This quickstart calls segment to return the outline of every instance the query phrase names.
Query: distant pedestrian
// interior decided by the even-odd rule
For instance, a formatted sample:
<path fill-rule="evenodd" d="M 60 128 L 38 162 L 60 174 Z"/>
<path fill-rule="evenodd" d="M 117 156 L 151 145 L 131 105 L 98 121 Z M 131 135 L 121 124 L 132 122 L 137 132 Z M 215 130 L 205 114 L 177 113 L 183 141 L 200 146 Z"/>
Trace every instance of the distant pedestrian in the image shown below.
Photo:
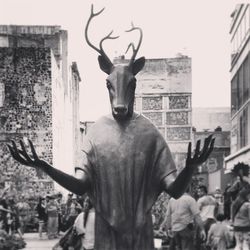
<path fill-rule="evenodd" d="M 188 193 L 184 193 L 179 199 L 170 198 L 167 209 L 166 217 L 160 227 L 161 229 L 164 224 L 166 228 L 169 235 L 173 236 L 174 244 L 177 250 L 195 250 L 195 229 L 197 226 L 200 230 L 201 238 L 205 241 L 205 233 L 202 221 L 200 216 L 200 212 L 197 203 L 194 198 L 189 195 Z"/>
<path fill-rule="evenodd" d="M 60 233 L 60 231 L 63 231 L 63 217 L 62 212 L 63 208 L 62 199 L 63 197 L 61 193 L 58 193 L 57 198 L 57 200 L 56 200 L 58 204 L 58 236 Z"/>
<path fill-rule="evenodd" d="M 216 217 L 217 222 L 211 225 L 211 226 L 208 233 L 207 241 L 207 245 L 211 247 L 211 250 L 226 250 L 230 243 L 230 234 L 228 226 L 225 222 L 225 216 L 222 214 L 218 214 Z"/>
<path fill-rule="evenodd" d="M 232 186 L 228 183 L 225 189 L 223 194 L 224 206 L 224 214 L 226 219 L 229 220 L 231 219 L 231 208 L 232 200 L 231 195 L 228 191 L 231 187 Z"/>
<path fill-rule="evenodd" d="M 78 235 L 82 235 L 82 246 L 81 250 L 93 250 L 94 248 L 94 242 L 95 236 L 94 238 L 95 230 L 95 211 L 89 197 L 86 197 L 84 203 L 84 212 L 81 212 L 77 217 L 75 221 L 74 226 L 75 227 L 78 234 Z"/>
<path fill-rule="evenodd" d="M 22 234 L 24 234 L 25 233 L 27 224 L 29 220 L 30 214 L 30 210 L 31 210 L 30 206 L 25 199 L 25 196 L 23 195 L 21 195 L 20 200 L 17 204 L 17 207 L 19 214 L 20 225 Z"/>
<path fill-rule="evenodd" d="M 13 234 L 18 233 L 21 239 L 22 237 L 22 233 L 20 227 L 21 227 L 19 217 L 19 212 L 15 203 L 15 201 L 13 197 L 11 197 L 7 199 L 7 209 L 12 212 L 7 213 L 7 220 L 8 226 L 7 231 L 10 235 Z"/>
<path fill-rule="evenodd" d="M 36 207 L 36 210 L 38 214 L 39 226 L 38 231 L 40 240 L 41 238 L 42 240 L 42 233 L 44 229 L 45 225 L 45 223 L 47 220 L 46 206 L 45 202 L 45 198 L 43 197 L 39 197 L 39 201 Z"/>
<path fill-rule="evenodd" d="M 68 223 L 68 228 L 72 226 L 73 225 L 75 220 L 78 215 L 78 214 L 82 212 L 82 206 L 77 202 L 77 198 L 76 195 L 73 195 L 72 198 L 72 200 L 70 204 L 68 210 L 69 208 L 68 214 L 69 212 L 68 217 L 68 218 L 67 225 Z"/>
<path fill-rule="evenodd" d="M 212 224 L 216 222 L 215 218 L 215 214 L 217 213 L 218 208 L 218 204 L 213 196 L 208 194 L 207 189 L 208 188 L 204 185 L 202 185 L 198 187 L 198 195 L 199 197 L 197 201 L 198 207 L 200 211 L 200 215 L 202 220 L 206 235 L 207 238 L 208 232 Z M 203 240 L 199 238 L 199 233 L 197 233 L 196 239 L 197 247 L 196 245 L 197 250 L 201 250 L 204 248 L 203 245 Z"/>
<path fill-rule="evenodd" d="M 48 204 L 46 205 L 47 219 L 47 230 L 48 238 L 50 239 L 57 238 L 58 234 L 58 205 L 55 199 L 54 195 L 50 195 L 52 196 L 48 196 L 49 200 Z"/>
<path fill-rule="evenodd" d="M 233 221 L 234 230 L 236 241 L 236 246 L 235 250 L 249 250 L 250 248 L 250 244 L 249 246 L 250 240 L 250 190 L 245 189 L 247 190 L 241 191 L 241 200 L 245 201 L 240 203 L 238 207 L 238 211 L 235 211 Z"/>
<path fill-rule="evenodd" d="M 199 198 L 197 201 L 200 212 L 201 217 L 204 224 L 204 228 L 207 234 L 209 230 L 211 225 L 216 222 L 215 217 L 215 215 L 218 209 L 218 204 L 214 197 L 213 196 L 208 194 L 207 189 L 208 188 L 204 185 L 200 185 L 198 189 L 198 194 Z"/>

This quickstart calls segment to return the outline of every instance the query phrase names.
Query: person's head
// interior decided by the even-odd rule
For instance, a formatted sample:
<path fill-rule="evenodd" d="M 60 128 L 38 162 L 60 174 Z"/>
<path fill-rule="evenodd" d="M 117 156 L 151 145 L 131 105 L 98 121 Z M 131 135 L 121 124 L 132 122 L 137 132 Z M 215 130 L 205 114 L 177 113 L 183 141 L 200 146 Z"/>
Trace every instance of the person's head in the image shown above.
<path fill-rule="evenodd" d="M 77 202 L 77 197 L 78 196 L 74 195 L 72 197 L 72 202 Z"/>
<path fill-rule="evenodd" d="M 220 222 L 224 221 L 225 219 L 225 218 L 224 214 L 220 214 L 220 213 L 216 215 L 216 220 Z"/>
<path fill-rule="evenodd" d="M 68 200 L 72 200 L 73 193 L 72 195 L 72 193 L 68 193 Z"/>
<path fill-rule="evenodd" d="M 39 203 L 41 203 L 45 201 L 45 198 L 41 196 L 39 198 Z"/>
<path fill-rule="evenodd" d="M 91 201 L 89 197 L 87 196 L 84 201 L 84 202 L 83 206 L 85 211 L 91 209 L 93 206 Z"/>
<path fill-rule="evenodd" d="M 11 206 L 13 206 L 15 203 L 15 201 L 13 197 L 10 197 L 8 200 L 8 204 Z"/>
<path fill-rule="evenodd" d="M 201 197 L 205 195 L 207 195 L 207 187 L 204 185 L 200 185 L 198 188 L 198 196 Z"/>
<path fill-rule="evenodd" d="M 250 169 L 249 165 L 242 162 L 239 162 L 235 165 L 234 166 L 232 170 L 232 173 L 236 175 L 237 176 L 248 176 L 249 174 L 249 169 Z"/>
<path fill-rule="evenodd" d="M 60 193 L 57 194 L 57 199 L 60 200 L 62 200 L 63 195 Z"/>
<path fill-rule="evenodd" d="M 216 187 L 215 192 L 217 194 L 221 194 L 221 189 L 218 187 Z"/>

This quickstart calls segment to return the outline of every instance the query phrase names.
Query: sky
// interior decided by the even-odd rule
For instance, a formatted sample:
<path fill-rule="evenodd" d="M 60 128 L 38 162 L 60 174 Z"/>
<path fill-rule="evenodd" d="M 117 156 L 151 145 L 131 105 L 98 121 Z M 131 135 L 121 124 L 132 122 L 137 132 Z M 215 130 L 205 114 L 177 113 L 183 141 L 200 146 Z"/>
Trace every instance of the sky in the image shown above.
<path fill-rule="evenodd" d="M 139 34 L 125 33 L 131 26 L 131 21 L 137 26 L 141 27 L 143 31 L 143 41 L 137 57 L 144 56 L 149 59 L 154 58 L 166 58 L 175 57 L 178 52 L 192 57 L 192 107 L 230 107 L 230 38 L 229 31 L 231 20 L 230 16 L 237 4 L 243 1 L 231 0 L 163 0 L 146 1 L 140 0 L 108 0 L 70 0 L 0 0 L 0 24 L 27 25 L 59 25 L 68 32 L 69 46 L 69 60 L 77 63 L 79 72 L 82 80 L 80 84 L 80 117 L 82 121 L 96 120 L 100 116 L 110 112 L 108 94 L 105 83 L 106 75 L 99 68 L 97 58 L 99 54 L 88 46 L 84 37 L 84 29 L 89 16 L 91 3 L 93 3 L 95 12 L 105 7 L 104 12 L 91 23 L 89 31 L 90 39 L 95 45 L 113 29 L 115 35 L 121 36 L 116 40 L 109 40 L 104 43 L 105 52 L 110 58 L 124 54 L 130 41 L 137 43 Z"/>

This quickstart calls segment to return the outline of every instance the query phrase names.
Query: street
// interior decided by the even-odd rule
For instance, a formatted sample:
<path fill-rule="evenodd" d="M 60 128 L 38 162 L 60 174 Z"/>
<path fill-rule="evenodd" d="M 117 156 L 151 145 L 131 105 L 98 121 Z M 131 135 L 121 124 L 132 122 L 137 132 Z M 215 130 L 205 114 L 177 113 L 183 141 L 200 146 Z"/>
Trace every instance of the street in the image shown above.
<path fill-rule="evenodd" d="M 44 235 L 42 239 L 39 239 L 38 233 L 27 233 L 25 234 L 24 235 L 24 239 L 27 244 L 25 248 L 23 249 L 36 250 L 45 250 L 49 249 L 51 250 L 53 246 L 57 243 L 59 239 L 48 240 L 46 236 Z"/>

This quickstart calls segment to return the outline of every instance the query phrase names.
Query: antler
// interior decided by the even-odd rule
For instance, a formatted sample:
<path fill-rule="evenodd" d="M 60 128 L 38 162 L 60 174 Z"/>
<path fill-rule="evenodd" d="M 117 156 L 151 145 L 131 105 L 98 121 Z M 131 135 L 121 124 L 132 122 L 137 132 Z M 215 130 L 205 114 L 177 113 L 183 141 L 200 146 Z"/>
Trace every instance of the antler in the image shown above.
<path fill-rule="evenodd" d="M 106 37 L 105 37 L 100 41 L 99 46 L 100 47 L 99 49 L 91 43 L 88 37 L 88 31 L 89 25 L 91 21 L 94 17 L 99 15 L 103 12 L 105 8 L 102 9 L 98 12 L 94 13 L 93 8 L 93 4 L 91 4 L 91 13 L 86 25 L 85 30 L 85 38 L 88 45 L 96 51 L 102 56 L 106 59 L 106 61 L 112 64 L 111 60 L 108 57 L 104 51 L 102 45 L 105 40 L 110 39 L 116 39 L 120 36 L 113 37 L 111 36 L 113 32 L 112 30 Z"/>
<path fill-rule="evenodd" d="M 141 45 L 143 35 L 142 30 L 141 28 L 137 27 L 134 26 L 133 22 L 131 22 L 131 27 L 132 25 L 131 29 L 127 30 L 126 31 L 126 32 L 130 32 L 135 30 L 139 30 L 140 34 L 140 38 L 137 46 L 135 49 L 134 43 L 131 43 L 129 44 L 127 49 L 125 53 L 127 53 L 127 52 L 131 46 L 133 50 L 133 54 L 130 61 L 129 65 L 131 65 L 134 61 L 139 49 Z"/>

